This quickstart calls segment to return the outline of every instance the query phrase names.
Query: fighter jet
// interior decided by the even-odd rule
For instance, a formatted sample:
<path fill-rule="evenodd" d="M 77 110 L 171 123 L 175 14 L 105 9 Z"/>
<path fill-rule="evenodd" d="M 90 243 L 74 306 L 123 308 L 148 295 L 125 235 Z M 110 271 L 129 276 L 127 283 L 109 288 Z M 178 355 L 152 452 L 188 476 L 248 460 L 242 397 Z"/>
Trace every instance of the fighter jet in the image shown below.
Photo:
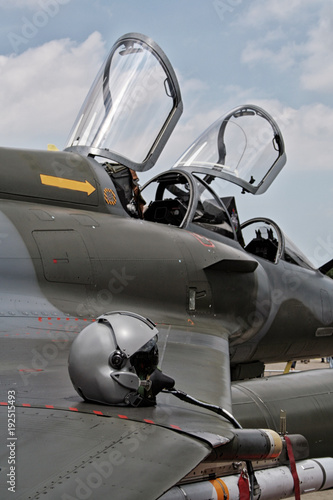
<path fill-rule="evenodd" d="M 0 482 L 1 498 L 66 500 L 81 499 L 279 499 L 333 487 L 332 370 L 296 373 L 264 378 L 264 364 L 332 355 L 333 349 L 333 281 L 328 275 L 333 261 L 316 270 L 273 220 L 263 217 L 241 222 L 230 186 L 234 184 L 249 197 L 265 192 L 286 163 L 284 141 L 276 121 L 264 110 L 252 104 L 240 105 L 221 117 L 188 148 L 174 166 L 139 188 L 136 174 L 153 168 L 182 113 L 182 97 L 174 70 L 163 51 L 152 39 L 134 32 L 117 39 L 84 102 L 63 152 L 0 148 L 0 211 L 1 461 Z"/>

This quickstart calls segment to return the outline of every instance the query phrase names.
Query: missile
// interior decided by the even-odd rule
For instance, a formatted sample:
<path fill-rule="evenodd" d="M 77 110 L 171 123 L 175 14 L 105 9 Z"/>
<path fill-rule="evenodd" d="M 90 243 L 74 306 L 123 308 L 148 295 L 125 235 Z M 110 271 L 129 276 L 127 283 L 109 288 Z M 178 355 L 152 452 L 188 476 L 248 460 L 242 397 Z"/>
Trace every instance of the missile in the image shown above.
<path fill-rule="evenodd" d="M 221 477 L 212 480 L 208 480 L 194 483 L 178 485 L 172 488 L 159 498 L 162 500 L 239 500 L 240 496 L 239 474 Z M 280 466 L 267 469 L 256 470 L 255 474 L 260 488 L 260 494 L 254 496 L 254 500 L 276 500 L 293 496 L 294 492 L 294 480 L 291 472 L 288 466 Z M 312 460 L 304 460 L 297 463 L 296 467 L 300 485 L 300 492 L 302 495 L 316 491 L 333 488 L 333 458 L 328 457 Z"/>

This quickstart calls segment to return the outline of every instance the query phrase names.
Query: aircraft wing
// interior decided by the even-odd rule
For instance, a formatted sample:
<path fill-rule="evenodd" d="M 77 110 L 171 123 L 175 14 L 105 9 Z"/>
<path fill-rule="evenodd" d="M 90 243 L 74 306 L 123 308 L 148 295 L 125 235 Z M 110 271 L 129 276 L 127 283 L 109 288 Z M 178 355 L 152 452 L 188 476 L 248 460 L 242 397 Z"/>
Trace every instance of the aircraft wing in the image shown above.
<path fill-rule="evenodd" d="M 3 317 L 1 319 L 1 350 L 0 357 L 1 383 L 0 387 L 1 435 L 1 498 L 35 499 L 40 498 L 60 499 L 89 498 L 156 499 L 183 478 L 212 451 L 215 439 L 227 432 L 229 425 L 223 418 L 182 402 L 168 394 L 159 394 L 157 407 L 143 408 L 114 407 L 83 402 L 74 390 L 68 375 L 67 362 L 69 348 L 72 340 L 87 323 L 81 320 L 62 316 Z M 186 331 L 176 333 L 170 326 L 160 326 L 163 369 L 171 369 L 176 378 L 188 364 L 181 388 L 191 391 L 196 384 L 199 388 L 194 394 L 200 394 L 200 379 L 193 374 L 201 369 L 212 372 L 221 356 L 222 339 L 216 339 L 215 348 L 199 341 L 200 336 Z M 209 399 L 214 397 L 212 391 L 221 394 L 222 378 L 212 382 L 212 387 L 207 392 Z M 230 405 L 230 383 L 225 376 L 225 404 Z M 201 366 L 189 366 L 192 356 L 201 358 Z M 15 479 L 15 496 L 10 489 L 10 478 Z"/>
<path fill-rule="evenodd" d="M 43 407 L 18 407 L 16 411 L 18 426 L 17 457 L 17 486 L 15 498 L 38 498 L 45 493 L 49 499 L 70 498 L 87 498 L 94 492 L 99 498 L 138 499 L 136 498 L 155 499 L 171 487 L 201 461 L 209 451 L 208 445 L 185 435 L 181 435 L 170 429 L 121 417 L 97 417 L 94 413 L 81 410 L 75 411 L 58 407 L 50 409 Z M 11 498 L 12 494 L 8 490 L 9 484 L 2 484 L 2 498 Z M 2 443 L 6 443 L 6 433 L 7 429 L 3 428 Z"/>

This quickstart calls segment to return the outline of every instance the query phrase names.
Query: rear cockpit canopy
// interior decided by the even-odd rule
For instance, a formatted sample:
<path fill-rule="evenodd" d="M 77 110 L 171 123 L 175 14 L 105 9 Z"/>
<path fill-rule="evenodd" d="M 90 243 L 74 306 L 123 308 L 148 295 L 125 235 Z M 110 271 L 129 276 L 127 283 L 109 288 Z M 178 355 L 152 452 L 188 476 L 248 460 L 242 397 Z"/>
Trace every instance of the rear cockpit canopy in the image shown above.
<path fill-rule="evenodd" d="M 272 117 L 264 110 L 254 105 L 242 105 L 229 112 L 216 121 L 190 146 L 176 163 L 174 167 L 197 173 L 207 174 L 212 177 L 219 177 L 242 187 L 244 191 L 254 194 L 260 194 L 266 191 L 286 162 L 286 157 L 283 138 L 278 126 Z"/>
<path fill-rule="evenodd" d="M 267 112 L 255 105 L 242 105 L 223 116 L 209 127 L 186 151 L 171 170 L 154 178 L 144 188 L 142 193 L 147 203 L 144 219 L 150 221 L 198 230 L 208 230 L 239 241 L 243 243 L 235 200 L 231 197 L 222 197 L 213 187 L 217 178 L 242 186 L 243 190 L 255 194 L 261 194 L 267 189 L 286 162 L 283 138 L 277 124 Z"/>

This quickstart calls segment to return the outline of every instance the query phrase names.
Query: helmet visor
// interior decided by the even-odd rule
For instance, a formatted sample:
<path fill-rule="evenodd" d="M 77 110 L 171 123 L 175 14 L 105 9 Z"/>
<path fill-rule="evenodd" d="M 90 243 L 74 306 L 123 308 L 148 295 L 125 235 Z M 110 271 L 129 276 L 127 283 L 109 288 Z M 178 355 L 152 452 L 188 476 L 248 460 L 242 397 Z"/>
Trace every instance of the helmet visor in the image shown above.
<path fill-rule="evenodd" d="M 158 338 L 156 334 L 152 339 L 151 339 L 135 353 L 130 357 L 131 364 L 135 368 L 136 372 L 140 379 L 145 380 L 157 367 L 159 359 L 158 349 L 157 342 Z"/>

